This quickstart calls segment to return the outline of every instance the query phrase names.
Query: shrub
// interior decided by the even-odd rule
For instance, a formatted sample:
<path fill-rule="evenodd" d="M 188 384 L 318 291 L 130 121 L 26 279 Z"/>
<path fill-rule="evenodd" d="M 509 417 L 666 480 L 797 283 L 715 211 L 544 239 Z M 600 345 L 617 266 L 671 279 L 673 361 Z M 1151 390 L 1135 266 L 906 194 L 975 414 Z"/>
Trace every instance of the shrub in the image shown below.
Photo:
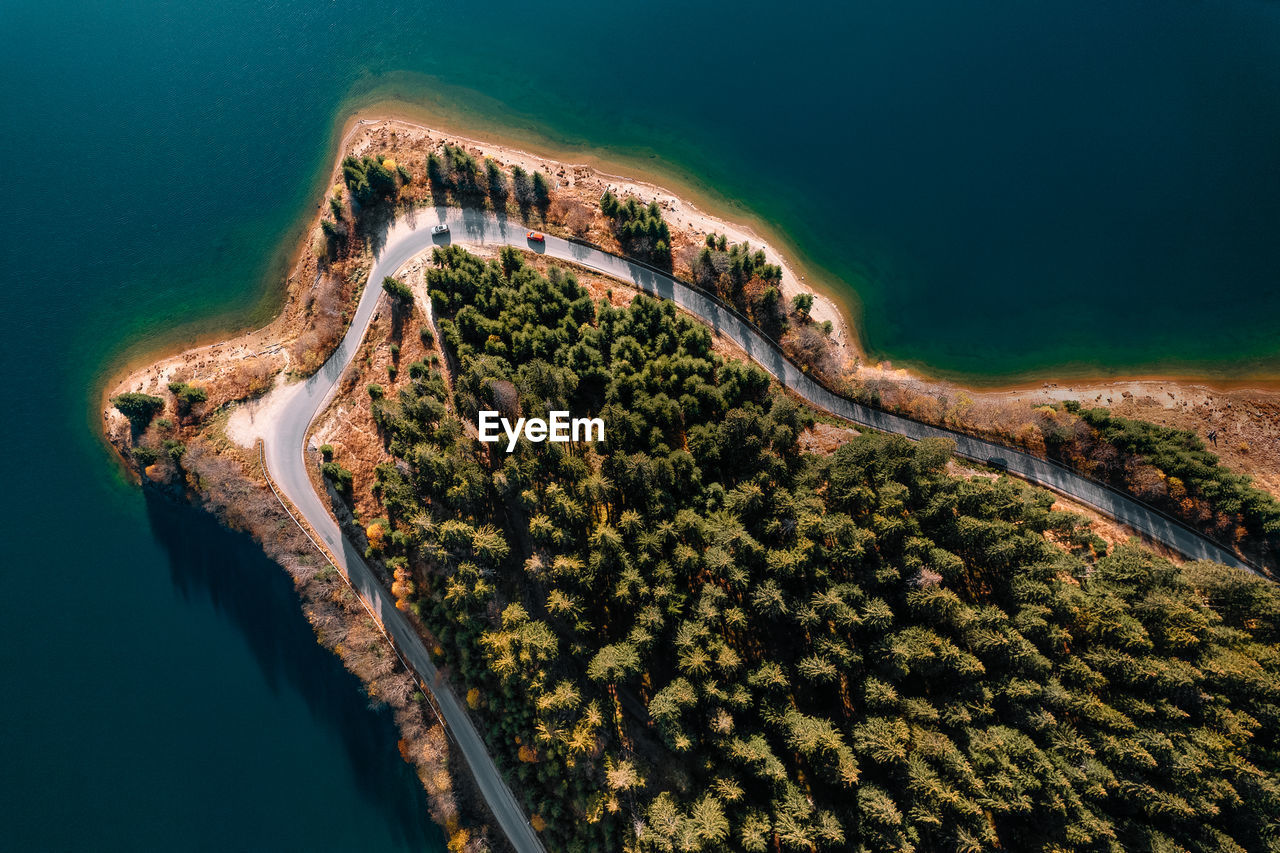
<path fill-rule="evenodd" d="M 394 301 L 399 305 L 407 305 L 413 303 L 413 294 L 411 289 L 401 281 L 393 277 L 384 277 L 383 286 L 384 291 L 391 296 Z"/>
<path fill-rule="evenodd" d="M 534 171 L 532 179 L 532 188 L 534 200 L 534 204 L 538 209 L 544 218 L 550 205 L 551 197 L 551 187 L 549 182 L 542 172 Z"/>
<path fill-rule="evenodd" d="M 798 293 L 792 299 L 792 310 L 803 318 L 808 319 L 811 310 L 814 303 L 814 295 L 810 293 Z"/>
<path fill-rule="evenodd" d="M 612 222 L 613 231 L 622 249 L 626 253 L 664 268 L 670 268 L 671 260 L 670 246 L 671 238 L 669 227 L 663 218 L 657 204 L 642 205 L 633 197 L 628 197 L 624 203 L 607 190 L 600 200 L 600 209 Z"/>
<path fill-rule="evenodd" d="M 353 487 L 353 473 L 335 462 L 325 462 L 321 468 L 323 476 L 331 481 L 338 492 L 345 494 L 350 494 Z"/>
<path fill-rule="evenodd" d="M 112 398 L 111 403 L 115 408 L 128 418 L 133 426 L 138 429 L 143 429 L 148 426 L 155 414 L 164 409 L 164 402 L 161 398 L 139 392 L 127 392 Z"/>
<path fill-rule="evenodd" d="M 134 458 L 141 468 L 145 468 L 155 463 L 159 457 L 158 452 L 153 448 L 144 446 L 134 447 L 132 453 Z"/>
<path fill-rule="evenodd" d="M 528 173 L 522 167 L 514 166 L 512 172 L 512 182 L 515 199 L 522 212 L 526 214 L 530 208 L 534 205 L 536 198 L 533 186 Z"/>
<path fill-rule="evenodd" d="M 195 404 L 206 402 L 208 398 L 205 389 L 182 382 L 175 381 L 168 384 L 168 388 L 175 396 L 179 413 L 186 416 Z"/>
<path fill-rule="evenodd" d="M 393 172 L 384 166 L 383 161 L 374 157 L 366 156 L 359 159 L 352 157 L 345 158 L 342 165 L 343 179 L 353 198 L 362 206 L 373 206 L 395 198 L 399 190 Z"/>
<path fill-rule="evenodd" d="M 495 210 L 501 211 L 505 208 L 509 192 L 505 175 L 497 163 L 493 160 L 487 158 L 485 165 L 489 196 Z"/>

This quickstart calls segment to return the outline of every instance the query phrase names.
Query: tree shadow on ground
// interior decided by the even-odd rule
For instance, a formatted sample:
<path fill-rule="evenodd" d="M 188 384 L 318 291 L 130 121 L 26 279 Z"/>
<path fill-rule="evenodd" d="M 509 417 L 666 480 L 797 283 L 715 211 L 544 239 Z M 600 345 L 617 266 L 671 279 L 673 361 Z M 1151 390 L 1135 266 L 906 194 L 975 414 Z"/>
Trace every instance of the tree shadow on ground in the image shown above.
<path fill-rule="evenodd" d="M 360 208 L 356 221 L 356 236 L 367 242 L 374 257 L 379 256 L 385 246 L 388 233 L 396 219 L 397 207 L 389 203 Z"/>

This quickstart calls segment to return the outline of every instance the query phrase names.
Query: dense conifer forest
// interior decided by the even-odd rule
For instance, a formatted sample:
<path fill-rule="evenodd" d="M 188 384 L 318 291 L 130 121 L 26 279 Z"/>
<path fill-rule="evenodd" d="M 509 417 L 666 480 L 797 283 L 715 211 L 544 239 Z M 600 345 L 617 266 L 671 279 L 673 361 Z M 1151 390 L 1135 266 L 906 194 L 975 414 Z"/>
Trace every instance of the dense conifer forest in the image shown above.
<path fill-rule="evenodd" d="M 412 385 L 372 404 L 393 460 L 378 467 L 375 488 L 386 510 L 369 550 L 394 572 L 398 606 L 419 618 L 552 851 L 872 850 L 1272 850 L 1280 807 L 1277 748 L 1280 599 L 1268 583 L 1214 564 L 1174 565 L 1132 545 L 1102 554 L 1078 517 L 1051 510 L 1052 497 L 1009 478 L 961 477 L 948 473 L 949 446 L 863 433 L 827 457 L 802 452 L 797 438 L 814 417 L 755 368 L 714 354 L 710 330 L 665 304 L 640 296 L 625 308 L 594 301 L 568 272 L 533 270 L 512 250 L 489 263 L 453 247 L 436 251 L 428 280 L 449 372 L 422 361 L 409 366 Z M 554 409 L 605 419 L 608 439 L 596 444 L 480 444 L 473 429 L 480 408 L 539 418 Z"/>

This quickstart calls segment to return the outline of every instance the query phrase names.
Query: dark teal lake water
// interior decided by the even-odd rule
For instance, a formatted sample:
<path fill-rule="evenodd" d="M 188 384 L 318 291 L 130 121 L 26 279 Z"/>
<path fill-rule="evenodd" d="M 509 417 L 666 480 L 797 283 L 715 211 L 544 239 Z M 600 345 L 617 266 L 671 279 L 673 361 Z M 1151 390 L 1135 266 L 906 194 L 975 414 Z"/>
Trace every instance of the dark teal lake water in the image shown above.
<path fill-rule="evenodd" d="M 481 16 L 456 3 L 280 2 L 55 4 L 10 0 L 0 6 L 0 98 L 8 162 L 0 219 L 0 359 L 5 375 L 3 511 L 10 545 L 0 603 L 0 662 L 8 687 L 0 712 L 0 847 L 18 849 L 439 848 L 439 833 L 427 825 L 416 780 L 395 754 L 395 731 L 331 657 L 315 646 L 282 575 L 245 543 L 184 512 L 150 505 L 117 475 L 94 434 L 96 393 L 122 355 L 269 316 L 280 250 L 307 209 L 339 114 L 370 97 L 432 98 L 474 123 L 494 123 L 557 148 L 644 161 L 768 222 L 862 314 L 867 345 L 878 355 L 983 382 L 1059 372 L 1170 372 L 1238 378 L 1280 373 L 1280 3 L 888 0 L 805 8 L 766 3 L 487 3 Z"/>

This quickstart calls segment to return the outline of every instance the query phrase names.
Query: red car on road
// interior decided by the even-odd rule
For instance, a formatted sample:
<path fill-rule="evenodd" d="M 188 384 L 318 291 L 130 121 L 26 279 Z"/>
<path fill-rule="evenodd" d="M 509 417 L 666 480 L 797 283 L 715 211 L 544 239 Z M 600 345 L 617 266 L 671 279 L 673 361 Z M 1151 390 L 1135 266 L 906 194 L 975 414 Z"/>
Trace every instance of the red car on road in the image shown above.
<path fill-rule="evenodd" d="M 543 243 L 545 242 L 545 237 L 543 233 L 534 231 L 529 231 L 527 234 L 527 239 L 532 242 Z"/>

